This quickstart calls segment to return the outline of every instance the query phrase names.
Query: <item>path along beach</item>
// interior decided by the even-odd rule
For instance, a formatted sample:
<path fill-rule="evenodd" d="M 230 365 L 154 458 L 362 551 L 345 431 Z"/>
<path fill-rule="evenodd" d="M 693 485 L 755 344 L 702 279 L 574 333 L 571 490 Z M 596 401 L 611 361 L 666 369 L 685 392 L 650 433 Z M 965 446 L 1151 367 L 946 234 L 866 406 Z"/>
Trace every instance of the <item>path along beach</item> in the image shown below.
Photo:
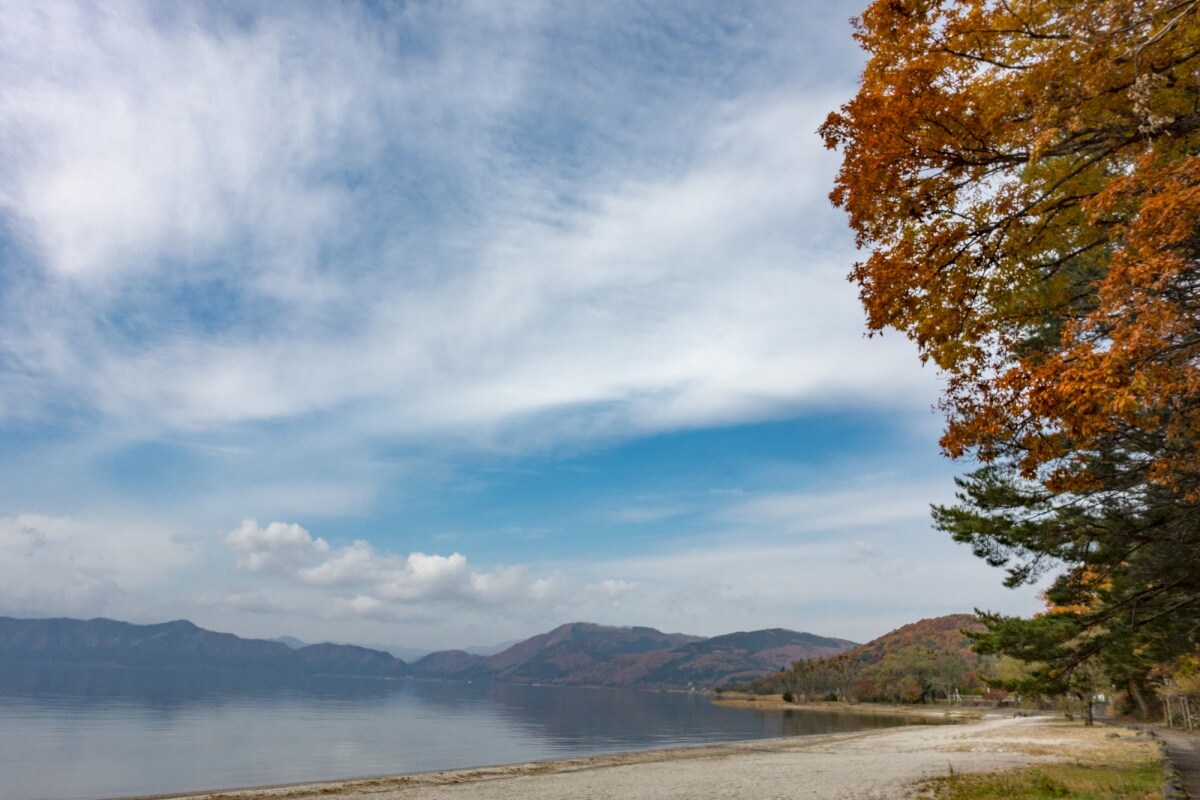
<path fill-rule="evenodd" d="M 951 772 L 990 772 L 1066 758 L 1103 756 L 1107 748 L 1134 748 L 1149 752 L 1156 745 L 1125 730 L 1101 727 L 1089 728 L 1046 717 L 996 717 L 959 725 L 920 725 L 856 733 L 766 740 L 376 778 L 184 795 L 188 800 L 298 800 L 332 797 L 336 800 L 495 800 L 513 798 L 537 800 L 592 798 L 646 798 L 650 800 L 704 800 L 708 798 L 794 798 L 841 800 L 856 798 L 887 800 L 914 797 L 921 780 Z"/>

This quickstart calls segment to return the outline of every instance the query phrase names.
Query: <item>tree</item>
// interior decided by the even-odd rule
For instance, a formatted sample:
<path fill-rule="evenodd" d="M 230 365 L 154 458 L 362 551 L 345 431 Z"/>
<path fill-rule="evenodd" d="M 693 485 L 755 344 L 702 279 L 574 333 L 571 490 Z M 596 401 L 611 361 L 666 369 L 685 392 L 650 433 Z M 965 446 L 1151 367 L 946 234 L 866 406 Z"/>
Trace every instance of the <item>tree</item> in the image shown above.
<path fill-rule="evenodd" d="M 994 565 L 1007 567 L 1010 587 L 1032 580 L 1050 563 L 1061 567 L 1046 594 L 1048 613 L 1028 622 L 996 615 L 981 615 L 990 631 L 973 635 L 976 648 L 985 653 L 1008 653 L 1040 664 L 1023 686 L 1005 688 L 1048 694 L 1067 692 L 1075 671 L 1090 672 L 1099 663 L 1110 681 L 1125 689 L 1144 714 L 1148 713 L 1143 696 L 1151 669 L 1157 662 L 1170 660 L 1195 647 L 1197 576 L 1194 532 L 1186 532 L 1187 515 L 1176 513 L 1167 502 L 1150 502 L 1136 493 L 1112 491 L 1093 496 L 1057 496 L 1034 483 L 1013 477 L 1011 468 L 989 465 L 960 480 L 959 505 L 934 508 L 934 523 Z"/>
<path fill-rule="evenodd" d="M 1200 0 L 875 0 L 856 22 L 856 37 L 870 55 L 858 94 L 820 128 L 828 146 L 841 149 L 844 160 L 831 198 L 848 212 L 859 246 L 870 254 L 852 270 L 873 332 L 895 327 L 917 342 L 921 357 L 946 373 L 944 450 L 952 457 L 975 457 L 984 465 L 960 482 L 959 505 L 935 510 L 936 523 L 994 565 L 1008 567 L 1011 585 L 1033 581 L 1050 566 L 1062 567 L 1050 591 L 1051 603 L 1074 608 L 1071 625 L 1006 622 L 1002 638 L 1009 653 L 1022 649 L 1022 637 L 1054 656 L 1065 680 L 1103 655 L 1135 681 L 1144 679 L 1149 658 L 1173 658 L 1200 645 L 1200 180 Z"/>
<path fill-rule="evenodd" d="M 1089 646 L 1098 636 L 1097 632 L 1081 625 L 1079 616 L 1071 611 L 1044 614 L 1029 620 L 985 614 L 989 630 L 977 638 L 978 650 L 984 654 L 1009 654 L 1028 664 L 1029 668 L 1004 680 L 993 679 L 993 684 L 1026 695 L 1047 695 L 1074 698 L 1087 725 L 1093 724 L 1092 701 L 1098 691 L 1111 685 L 1103 666 L 1100 652 Z"/>
<path fill-rule="evenodd" d="M 953 653 L 937 653 L 934 658 L 933 670 L 930 674 L 930 685 L 934 693 L 934 698 L 939 692 L 947 702 L 956 699 L 958 692 L 970 671 L 970 667 L 964 659 Z"/>
<path fill-rule="evenodd" d="M 933 696 L 932 676 L 935 670 L 935 654 L 929 648 L 916 645 L 910 645 L 885 655 L 871 670 L 871 676 L 876 684 L 876 693 L 893 702 L 922 702 Z"/>
<path fill-rule="evenodd" d="M 823 666 L 820 659 L 803 659 L 793 663 L 791 670 L 791 676 L 788 685 L 797 689 L 804 702 L 808 702 L 818 695 L 818 688 L 821 683 L 821 673 Z"/>
<path fill-rule="evenodd" d="M 853 702 L 855 698 L 852 689 L 855 681 L 862 670 L 863 665 L 858 659 L 846 653 L 842 653 L 827 660 L 828 678 L 835 690 L 839 701 Z"/>

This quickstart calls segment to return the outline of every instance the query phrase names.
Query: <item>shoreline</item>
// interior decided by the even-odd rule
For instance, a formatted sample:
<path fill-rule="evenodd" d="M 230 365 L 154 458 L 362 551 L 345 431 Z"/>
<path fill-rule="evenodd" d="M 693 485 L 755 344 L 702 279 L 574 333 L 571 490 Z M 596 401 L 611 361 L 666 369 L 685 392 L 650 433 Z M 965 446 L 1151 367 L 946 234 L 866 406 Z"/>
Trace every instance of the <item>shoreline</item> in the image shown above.
<path fill-rule="evenodd" d="M 785 702 L 780 695 L 758 695 L 743 693 L 726 692 L 719 695 L 712 695 L 713 705 L 756 710 L 765 712 L 798 711 L 835 714 L 839 713 L 936 719 L 943 719 L 958 722 L 981 719 L 991 716 L 1010 716 L 1014 710 L 998 709 L 992 706 L 946 706 L 914 704 L 852 703 L 829 701 L 797 702 Z"/>
<path fill-rule="evenodd" d="M 793 796 L 801 786 L 805 797 L 832 800 L 856 797 L 890 799 L 909 798 L 920 781 L 952 772 L 988 772 L 1112 752 L 1111 748 L 1155 748 L 1150 739 L 1125 733 L 1111 739 L 1114 728 L 1090 727 L 1044 717 L 1013 717 L 994 715 L 962 725 L 915 725 L 855 732 L 778 738 L 450 770 L 250 788 L 139 797 L 135 800 L 304 800 L 309 797 L 342 800 L 498 800 L 515 796 L 535 800 L 566 798 L 647 798 L 651 800 L 684 800 L 738 796 L 767 798 Z"/>

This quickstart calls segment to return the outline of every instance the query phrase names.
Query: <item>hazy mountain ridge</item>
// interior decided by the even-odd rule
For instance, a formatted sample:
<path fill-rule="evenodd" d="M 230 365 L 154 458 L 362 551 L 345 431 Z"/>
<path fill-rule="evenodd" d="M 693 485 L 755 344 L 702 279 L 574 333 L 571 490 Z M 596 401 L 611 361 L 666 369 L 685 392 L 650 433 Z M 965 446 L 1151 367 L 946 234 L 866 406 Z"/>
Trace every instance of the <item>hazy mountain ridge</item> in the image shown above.
<path fill-rule="evenodd" d="M 417 661 L 433 652 L 429 650 L 392 645 L 365 642 L 353 643 L 335 643 L 325 642 L 324 644 L 343 644 L 386 653 L 398 659 L 411 663 Z M 284 636 L 273 637 L 267 641 L 280 642 L 293 649 L 297 649 L 308 646 L 313 643 L 306 642 L 293 636 L 284 635 Z"/>
<path fill-rule="evenodd" d="M 575 675 L 569 682 L 578 684 L 662 688 L 693 686 L 697 688 L 710 688 L 731 680 L 752 678 L 790 665 L 793 661 L 838 654 L 854 646 L 854 642 L 781 629 L 733 633 L 707 639 L 699 639 L 670 650 L 616 658 L 589 671 Z"/>
<path fill-rule="evenodd" d="M 489 676 L 503 682 L 646 688 L 709 688 L 731 679 L 750 679 L 789 665 L 795 660 L 837 654 L 855 646 L 854 642 L 781 629 L 734 633 L 710 638 L 661 631 L 646 627 L 617 627 L 586 623 L 569 623 L 519 643 L 485 660 L 456 650 L 435 653 L 413 666 L 416 675 L 457 679 Z"/>
<path fill-rule="evenodd" d="M 647 627 L 618 627 L 579 622 L 566 624 L 486 657 L 459 650 L 436 651 L 410 664 L 383 651 L 352 645 L 319 644 L 295 646 L 296 641 L 262 640 L 209 631 L 183 620 L 153 625 L 137 625 L 105 619 L 19 620 L 0 616 L 0 661 L 168 668 L 213 668 L 293 674 L 395 678 L 408 676 L 444 680 L 494 680 L 507 683 L 547 683 L 567 685 L 655 688 L 708 688 L 732 679 L 757 677 L 801 659 L 836 654 L 855 646 L 853 642 L 780 629 L 733 633 L 710 638 L 658 631 Z"/>
<path fill-rule="evenodd" d="M 306 646 L 309 644 L 295 637 L 289 636 L 280 636 L 268 640 L 282 643 L 293 649 L 298 649 Z"/>
<path fill-rule="evenodd" d="M 595 670 L 597 664 L 615 660 L 621 657 L 675 649 L 703 638 L 684 634 L 667 634 L 648 627 L 617 627 L 586 623 L 568 623 L 546 633 L 530 638 L 486 659 L 486 665 L 499 679 L 517 682 L 554 682 L 579 683 L 578 674 Z M 608 685 L 601 682 L 590 685 Z"/>
<path fill-rule="evenodd" d="M 467 680 L 492 677 L 492 673 L 485 664 L 486 657 L 459 650 L 445 650 L 432 653 L 415 662 L 412 666 L 415 677 L 457 680 Z"/>
<path fill-rule="evenodd" d="M 408 664 L 385 653 L 349 645 L 308 645 L 294 649 L 283 642 L 242 638 L 232 634 L 209 631 L 184 620 L 148 625 L 139 625 L 102 618 L 79 620 L 64 618 L 24 620 L 0 616 L 0 660 L 47 663 L 156 668 L 219 669 L 267 671 L 292 674 L 385 677 L 402 677 L 412 672 Z"/>

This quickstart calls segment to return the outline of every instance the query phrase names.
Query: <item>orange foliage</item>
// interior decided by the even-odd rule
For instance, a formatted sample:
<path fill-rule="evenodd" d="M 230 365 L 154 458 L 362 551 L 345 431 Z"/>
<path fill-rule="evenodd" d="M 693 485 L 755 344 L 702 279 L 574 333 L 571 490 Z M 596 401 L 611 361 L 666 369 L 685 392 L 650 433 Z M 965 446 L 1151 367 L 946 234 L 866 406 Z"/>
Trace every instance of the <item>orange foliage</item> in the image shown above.
<path fill-rule="evenodd" d="M 971 650 L 971 641 L 965 632 L 978 632 L 985 628 L 973 614 L 956 614 L 926 619 L 904 625 L 873 640 L 847 651 L 846 656 L 868 663 L 877 663 L 887 655 L 912 646 L 924 647 L 936 652 L 955 655 L 972 662 L 977 661 L 977 657 Z"/>
<path fill-rule="evenodd" d="M 1170 487 L 1188 500 L 1200 500 L 1200 225 L 1200 0 L 1021 0 L 876 0 L 856 22 L 857 38 L 870 55 L 859 93 L 821 127 L 828 146 L 842 149 L 844 158 L 832 199 L 846 210 L 867 259 L 852 270 L 873 331 L 893 327 L 906 332 L 949 379 L 943 403 L 949 421 L 942 445 L 950 455 L 1006 456 L 1056 492 L 1096 488 L 1083 455 L 1114 446 L 1140 454 L 1148 482 Z"/>
<path fill-rule="evenodd" d="M 1072 596 L 1076 602 L 1066 603 L 1056 601 L 1049 592 L 1042 595 L 1046 605 L 1045 614 L 1059 614 L 1084 615 L 1094 612 L 1100 604 L 1101 593 L 1111 589 L 1113 583 L 1107 576 L 1095 569 L 1085 566 L 1077 566 L 1069 570 L 1063 581 L 1070 583 L 1074 590 Z"/>

